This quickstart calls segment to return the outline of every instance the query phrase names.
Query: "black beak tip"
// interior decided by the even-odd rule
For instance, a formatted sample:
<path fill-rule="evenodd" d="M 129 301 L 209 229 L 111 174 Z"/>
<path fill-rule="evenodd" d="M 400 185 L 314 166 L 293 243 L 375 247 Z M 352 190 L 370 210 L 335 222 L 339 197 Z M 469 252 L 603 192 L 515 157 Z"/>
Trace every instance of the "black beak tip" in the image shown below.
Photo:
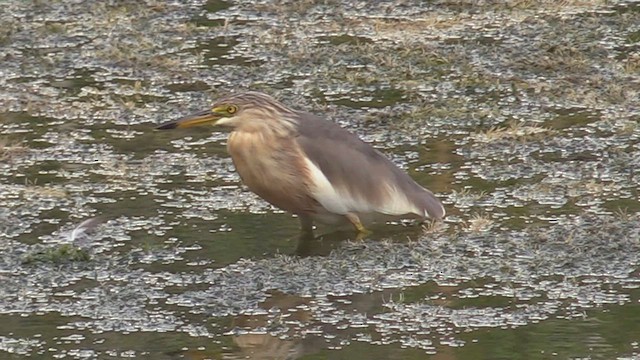
<path fill-rule="evenodd" d="M 156 129 L 157 130 L 162 130 L 175 129 L 177 126 L 177 122 L 171 121 L 173 122 L 168 122 L 157 126 Z"/>

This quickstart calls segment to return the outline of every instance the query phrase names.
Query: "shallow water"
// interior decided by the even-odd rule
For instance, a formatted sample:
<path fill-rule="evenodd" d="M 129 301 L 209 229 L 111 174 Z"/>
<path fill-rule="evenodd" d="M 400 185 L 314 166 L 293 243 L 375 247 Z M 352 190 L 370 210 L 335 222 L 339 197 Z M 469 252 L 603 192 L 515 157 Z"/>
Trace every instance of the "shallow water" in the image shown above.
<path fill-rule="evenodd" d="M 0 16 L 7 29 L 1 34 L 0 169 L 0 350 L 7 358 L 302 358 L 420 359 L 426 357 L 467 359 L 638 358 L 640 344 L 640 225 L 638 196 L 640 159 L 638 26 L 640 14 L 638 2 L 590 3 L 483 5 L 324 2 L 304 1 L 293 4 L 209 1 L 179 4 L 124 2 L 118 4 L 13 2 Z M 449 216 L 434 227 L 395 223 L 377 226 L 365 241 L 354 241 L 354 233 L 321 227 L 317 239 L 299 239 L 297 220 L 265 203 L 243 187 L 225 150 L 226 133 L 207 128 L 166 132 L 153 131 L 155 124 L 207 107 L 219 94 L 248 89 L 269 92 L 293 107 L 308 109 L 361 135 L 444 201 Z"/>

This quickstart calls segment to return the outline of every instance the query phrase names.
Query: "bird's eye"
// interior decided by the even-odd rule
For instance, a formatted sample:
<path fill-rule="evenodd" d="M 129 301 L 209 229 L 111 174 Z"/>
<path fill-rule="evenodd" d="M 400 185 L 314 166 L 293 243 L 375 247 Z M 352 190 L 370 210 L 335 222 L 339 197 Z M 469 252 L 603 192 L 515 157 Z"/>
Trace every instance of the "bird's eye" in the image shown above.
<path fill-rule="evenodd" d="M 226 110 L 228 114 L 232 114 L 236 113 L 238 109 L 237 108 L 235 105 L 229 105 L 226 109 Z"/>

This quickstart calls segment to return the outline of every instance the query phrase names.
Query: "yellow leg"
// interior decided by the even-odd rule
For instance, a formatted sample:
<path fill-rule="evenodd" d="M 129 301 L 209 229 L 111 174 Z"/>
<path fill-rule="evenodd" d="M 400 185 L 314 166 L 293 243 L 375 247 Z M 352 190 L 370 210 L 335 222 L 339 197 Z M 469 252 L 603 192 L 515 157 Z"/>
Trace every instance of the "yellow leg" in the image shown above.
<path fill-rule="evenodd" d="M 356 238 L 356 240 L 363 240 L 365 236 L 366 236 L 372 233 L 364 227 L 359 218 L 356 214 L 351 213 L 347 213 L 346 216 L 349 221 L 350 221 L 357 231 L 358 232 Z"/>

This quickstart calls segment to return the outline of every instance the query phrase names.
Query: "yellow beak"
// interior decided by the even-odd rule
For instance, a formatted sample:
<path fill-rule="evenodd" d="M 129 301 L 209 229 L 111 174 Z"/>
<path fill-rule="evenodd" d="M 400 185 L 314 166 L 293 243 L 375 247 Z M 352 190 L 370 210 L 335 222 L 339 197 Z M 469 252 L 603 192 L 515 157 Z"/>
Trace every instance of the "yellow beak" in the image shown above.
<path fill-rule="evenodd" d="M 181 128 L 185 128 L 207 124 L 213 123 L 223 117 L 223 116 L 217 113 L 213 112 L 209 109 L 174 120 L 167 122 L 156 127 L 156 129 L 164 130 L 169 129 Z"/>

